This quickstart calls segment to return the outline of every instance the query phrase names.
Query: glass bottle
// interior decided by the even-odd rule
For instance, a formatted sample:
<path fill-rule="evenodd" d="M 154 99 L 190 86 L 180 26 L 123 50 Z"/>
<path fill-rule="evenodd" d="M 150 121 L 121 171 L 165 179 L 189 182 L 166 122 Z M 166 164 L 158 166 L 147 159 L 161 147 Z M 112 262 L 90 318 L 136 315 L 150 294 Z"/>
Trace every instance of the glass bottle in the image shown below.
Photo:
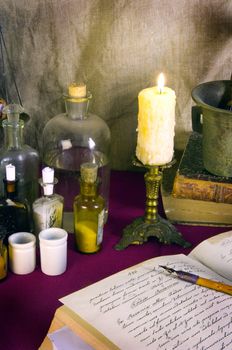
<path fill-rule="evenodd" d="M 55 169 L 55 174 L 59 181 L 56 191 L 64 197 L 65 203 L 64 213 L 73 211 L 73 202 L 79 186 L 80 167 L 82 163 L 89 162 L 96 164 L 98 168 L 98 176 L 101 180 L 99 192 L 104 197 L 106 204 L 105 222 L 107 218 L 109 194 L 110 172 L 109 158 L 110 146 L 110 131 L 105 121 L 99 117 L 93 114 L 88 112 L 89 103 L 92 97 L 91 93 L 86 91 L 86 85 L 71 84 L 68 89 L 68 95 L 64 95 L 66 113 L 61 114 L 54 117 L 46 124 L 43 133 L 43 161 L 45 165 Z"/>
<path fill-rule="evenodd" d="M 7 267 L 8 259 L 7 248 L 5 244 L 4 245 L 4 240 L 6 235 L 6 231 L 4 226 L 2 225 L 0 225 L 0 281 L 4 280 L 7 276 Z"/>
<path fill-rule="evenodd" d="M 105 202 L 103 197 L 98 194 L 98 189 L 97 168 L 96 164 L 90 163 L 85 163 L 81 165 L 80 194 L 76 196 L 74 202 L 73 206 L 74 212 L 74 225 L 76 244 L 78 250 L 83 253 L 95 253 L 100 249 L 103 238 L 104 215 L 105 207 Z"/>
<path fill-rule="evenodd" d="M 38 187 L 39 156 L 37 151 L 24 143 L 23 136 L 24 122 L 19 119 L 19 114 L 23 112 L 23 108 L 19 105 L 15 104 L 10 104 L 3 109 L 3 113 L 7 115 L 7 118 L 2 121 L 2 124 L 4 132 L 4 145 L 0 150 L 0 195 L 4 196 L 4 186 L 3 181 L 5 174 L 5 168 L 7 164 L 12 164 L 16 167 L 16 171 L 18 198 L 27 200 L 30 206 L 38 196 Z"/>
<path fill-rule="evenodd" d="M 5 190 L 5 195 L 0 200 L 0 221 L 1 225 L 5 228 L 6 234 L 4 241 L 5 244 L 8 244 L 8 237 L 13 233 L 23 231 L 30 232 L 31 228 L 30 210 L 29 206 L 27 202 L 20 199 L 18 199 L 17 192 L 17 188 L 18 182 L 16 178 L 15 166 L 9 163 L 6 167 L 6 176 L 4 180 L 3 179 Z"/>
<path fill-rule="evenodd" d="M 33 204 L 33 210 L 34 232 L 38 237 L 39 232 L 47 228 L 53 227 L 57 227 L 62 228 L 63 218 L 63 214 L 64 198 L 60 195 L 54 193 L 54 186 L 57 182 L 57 179 L 54 178 L 54 169 L 46 167 L 42 170 L 42 179 L 39 180 L 40 184 L 43 189 L 43 196 L 35 200 Z"/>

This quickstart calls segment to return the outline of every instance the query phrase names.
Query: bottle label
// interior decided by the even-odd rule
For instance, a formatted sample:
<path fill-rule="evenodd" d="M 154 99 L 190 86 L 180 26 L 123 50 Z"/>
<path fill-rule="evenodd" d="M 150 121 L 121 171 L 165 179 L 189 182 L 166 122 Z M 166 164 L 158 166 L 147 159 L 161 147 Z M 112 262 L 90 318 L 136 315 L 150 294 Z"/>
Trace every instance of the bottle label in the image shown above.
<path fill-rule="evenodd" d="M 33 216 L 36 234 L 38 234 L 41 230 L 52 227 L 61 227 L 62 225 L 63 205 L 64 204 L 56 201 L 48 202 L 50 201 L 45 201 L 40 204 L 36 205 L 34 205 L 33 210 Z"/>
<path fill-rule="evenodd" d="M 102 243 L 103 237 L 103 229 L 104 223 L 105 211 L 104 209 L 99 213 L 98 218 L 98 224 L 97 241 L 97 245 L 100 245 Z"/>

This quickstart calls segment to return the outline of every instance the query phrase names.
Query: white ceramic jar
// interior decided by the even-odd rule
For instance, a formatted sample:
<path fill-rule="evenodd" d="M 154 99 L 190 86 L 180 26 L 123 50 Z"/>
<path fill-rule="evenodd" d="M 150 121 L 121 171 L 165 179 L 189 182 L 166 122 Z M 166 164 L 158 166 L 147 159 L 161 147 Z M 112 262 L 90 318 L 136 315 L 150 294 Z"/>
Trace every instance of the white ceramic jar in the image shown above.
<path fill-rule="evenodd" d="M 52 276 L 59 275 L 65 272 L 67 267 L 67 241 L 68 233 L 63 229 L 53 227 L 55 228 L 50 228 L 42 230 L 39 234 L 40 252 L 41 268 L 42 272 L 48 275 Z"/>
<path fill-rule="evenodd" d="M 13 273 L 21 275 L 28 274 L 34 271 L 36 264 L 36 237 L 32 234 L 28 232 L 18 232 L 9 236 L 8 240 L 9 246 L 9 264 L 10 268 Z"/>

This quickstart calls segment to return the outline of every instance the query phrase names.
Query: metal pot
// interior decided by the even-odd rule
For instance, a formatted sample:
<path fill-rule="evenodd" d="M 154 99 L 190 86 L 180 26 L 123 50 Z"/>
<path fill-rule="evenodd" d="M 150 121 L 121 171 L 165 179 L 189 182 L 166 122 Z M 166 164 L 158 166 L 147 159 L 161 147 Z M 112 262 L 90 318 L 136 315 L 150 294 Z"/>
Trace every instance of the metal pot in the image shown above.
<path fill-rule="evenodd" d="M 222 80 L 220 81 L 214 81 L 201 84 L 195 87 L 192 91 L 192 97 L 199 108 L 200 113 L 193 115 L 193 127 L 194 131 L 201 131 L 203 136 L 203 162 L 205 169 L 214 174 L 219 176 L 232 177 L 232 112 L 229 108 L 228 102 L 232 99 L 232 80 Z M 201 115 L 203 116 L 202 125 L 201 124 Z"/>

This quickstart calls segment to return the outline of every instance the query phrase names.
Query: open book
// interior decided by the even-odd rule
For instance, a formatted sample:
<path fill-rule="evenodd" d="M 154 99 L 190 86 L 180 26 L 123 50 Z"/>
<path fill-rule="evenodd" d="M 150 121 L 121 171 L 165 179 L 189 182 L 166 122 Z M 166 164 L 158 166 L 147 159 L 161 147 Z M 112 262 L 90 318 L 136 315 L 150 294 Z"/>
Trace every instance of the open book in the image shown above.
<path fill-rule="evenodd" d="M 165 265 L 174 269 L 188 271 L 204 277 L 232 284 L 232 230 L 215 236 L 201 243 L 187 256 L 181 254 L 177 255 L 157 257 L 146 261 L 122 271 L 65 297 L 60 300 L 64 305 L 56 311 L 52 329 L 65 325 L 69 327 L 95 349 L 145 350 L 149 349 L 184 350 L 205 350 L 232 349 L 232 296 L 180 280 L 166 273 L 159 265 Z"/>

